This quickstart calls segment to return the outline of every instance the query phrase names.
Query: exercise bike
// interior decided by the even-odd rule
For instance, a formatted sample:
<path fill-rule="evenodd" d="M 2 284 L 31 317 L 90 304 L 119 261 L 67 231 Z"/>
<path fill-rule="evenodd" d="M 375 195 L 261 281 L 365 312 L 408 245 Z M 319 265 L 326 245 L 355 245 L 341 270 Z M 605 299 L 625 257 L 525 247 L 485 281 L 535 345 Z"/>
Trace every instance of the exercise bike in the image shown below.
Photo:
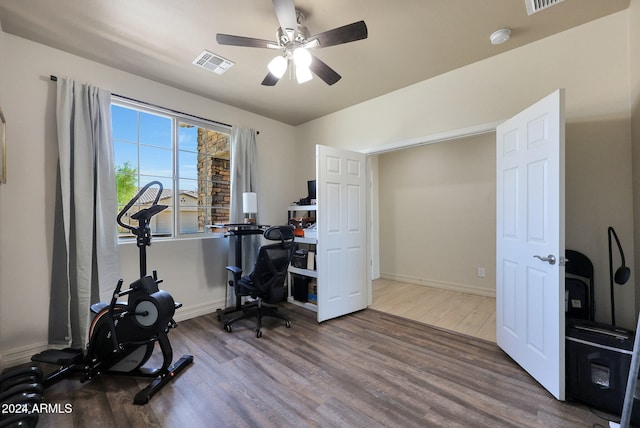
<path fill-rule="evenodd" d="M 68 348 L 60 350 L 47 350 L 33 356 L 31 361 L 61 366 L 45 377 L 42 383 L 45 388 L 60 380 L 72 372 L 81 372 L 81 382 L 88 381 L 101 374 L 113 374 L 149 378 L 153 379 L 149 385 L 135 395 L 134 404 L 146 404 L 150 398 L 175 377 L 180 372 L 193 362 L 193 356 L 185 355 L 172 366 L 173 352 L 167 333 L 177 325 L 173 318 L 176 309 L 181 307 L 181 303 L 176 303 L 169 293 L 158 288 L 160 281 L 155 270 L 152 275 L 147 275 L 146 248 L 151 245 L 150 219 L 169 206 L 158 204 L 163 188 L 161 182 L 153 181 L 142 188 L 117 216 L 117 224 L 135 234 L 140 258 L 140 278 L 132 283 L 127 290 L 122 290 L 123 280 L 118 281 L 110 303 L 102 302 L 91 305 L 91 312 L 95 315 L 90 325 L 87 350 Z M 139 223 L 136 227 L 122 221 L 123 217 L 151 186 L 159 186 L 154 201 L 150 206 L 133 214 L 129 217 Z M 157 341 L 163 356 L 162 366 L 158 368 L 143 367 L 152 355 Z M 117 300 L 123 297 L 128 298 L 126 303 Z"/>

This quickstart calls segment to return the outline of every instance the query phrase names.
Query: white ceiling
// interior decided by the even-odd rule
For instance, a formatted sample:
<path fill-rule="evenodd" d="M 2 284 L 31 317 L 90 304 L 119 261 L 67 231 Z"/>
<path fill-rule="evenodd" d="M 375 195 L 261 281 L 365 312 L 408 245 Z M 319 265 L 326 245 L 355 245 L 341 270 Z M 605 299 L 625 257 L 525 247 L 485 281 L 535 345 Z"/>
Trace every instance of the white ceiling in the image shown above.
<path fill-rule="evenodd" d="M 296 125 L 540 39 L 627 8 L 630 0 L 566 0 L 528 17 L 524 0 L 295 0 L 296 5 L 306 16 L 305 24 L 312 35 L 360 20 L 366 21 L 369 37 L 365 40 L 316 50 L 314 54 L 338 72 L 343 78 L 331 87 L 318 78 L 301 85 L 285 77 L 273 88 L 260 85 L 267 72 L 267 63 L 277 54 L 274 50 L 218 45 L 215 33 L 225 33 L 275 41 L 278 23 L 270 0 L 3 0 L 0 4 L 0 23 L 4 32 L 28 39 L 227 104 L 290 124 Z M 205 49 L 231 60 L 236 64 L 222 76 L 192 65 L 192 61 Z M 511 41 L 495 47 L 489 43 L 489 34 L 503 26 L 512 29 Z"/>

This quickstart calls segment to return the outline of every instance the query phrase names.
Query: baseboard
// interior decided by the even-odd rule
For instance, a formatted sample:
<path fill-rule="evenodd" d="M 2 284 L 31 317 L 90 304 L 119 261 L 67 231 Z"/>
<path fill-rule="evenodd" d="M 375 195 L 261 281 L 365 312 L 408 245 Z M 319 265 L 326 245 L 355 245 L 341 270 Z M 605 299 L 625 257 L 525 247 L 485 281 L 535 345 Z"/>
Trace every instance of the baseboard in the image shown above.
<path fill-rule="evenodd" d="M 390 280 L 432 287 L 473 294 L 483 296 L 496 298 L 495 286 L 493 289 L 488 289 L 474 285 L 454 283 L 408 276 L 390 273 L 381 273 L 380 278 Z"/>
<path fill-rule="evenodd" d="M 209 314 L 215 312 L 219 308 L 224 308 L 226 304 L 226 299 L 219 299 L 212 301 L 198 304 L 194 305 L 184 306 L 176 311 L 174 318 L 177 322 L 183 321 L 200 316 Z"/>
<path fill-rule="evenodd" d="M 46 342 L 40 342 L 40 343 L 29 345 L 4 352 L 0 354 L 0 372 L 5 369 L 30 362 L 33 355 L 50 348 Z M 177 310 L 175 314 L 174 319 L 178 322 L 184 321 L 191 318 L 212 313 L 225 306 L 225 299 L 216 300 L 195 305 L 185 306 Z"/>
<path fill-rule="evenodd" d="M 49 348 L 48 344 L 45 342 L 39 342 L 41 343 L 20 347 L 0 354 L 0 372 L 5 369 L 9 368 L 30 362 L 32 356 Z"/>

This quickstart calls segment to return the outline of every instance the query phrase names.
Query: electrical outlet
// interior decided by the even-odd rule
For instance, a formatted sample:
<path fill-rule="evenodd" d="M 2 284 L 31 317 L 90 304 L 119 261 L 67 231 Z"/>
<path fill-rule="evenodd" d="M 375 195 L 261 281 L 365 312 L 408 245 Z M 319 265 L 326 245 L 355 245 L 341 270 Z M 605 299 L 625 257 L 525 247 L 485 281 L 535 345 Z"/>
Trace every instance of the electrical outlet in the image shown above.
<path fill-rule="evenodd" d="M 478 267 L 477 270 L 477 276 L 481 278 L 484 278 L 485 276 L 485 268 L 483 267 Z"/>

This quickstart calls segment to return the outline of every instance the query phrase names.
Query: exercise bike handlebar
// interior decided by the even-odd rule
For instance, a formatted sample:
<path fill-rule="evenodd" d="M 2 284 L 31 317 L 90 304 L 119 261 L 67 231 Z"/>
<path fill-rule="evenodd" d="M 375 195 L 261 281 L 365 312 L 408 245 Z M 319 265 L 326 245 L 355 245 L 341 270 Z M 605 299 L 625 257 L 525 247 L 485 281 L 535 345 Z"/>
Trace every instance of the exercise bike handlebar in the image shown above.
<path fill-rule="evenodd" d="M 119 213 L 117 217 L 117 223 L 121 226 L 129 230 L 137 235 L 137 232 L 139 228 L 123 222 L 122 218 L 128 211 L 146 192 L 149 188 L 155 185 L 158 185 L 158 190 L 154 199 L 153 203 L 151 204 L 151 208 L 146 208 L 148 210 L 154 207 L 158 207 L 157 209 L 151 210 L 153 211 L 149 217 L 154 215 L 166 208 L 166 206 L 158 205 L 159 200 L 163 190 L 163 186 L 161 182 L 157 181 L 152 181 L 147 184 L 141 189 L 138 192 L 126 205 Z M 133 219 L 137 213 L 132 216 Z"/>
<path fill-rule="evenodd" d="M 118 353 L 121 350 L 117 336 L 114 319 L 115 309 L 118 297 L 119 297 L 121 288 L 123 283 L 123 279 L 120 279 L 118 282 L 108 309 L 109 317 L 107 320 L 108 326 L 111 333 L 111 337 L 114 353 Z"/>

